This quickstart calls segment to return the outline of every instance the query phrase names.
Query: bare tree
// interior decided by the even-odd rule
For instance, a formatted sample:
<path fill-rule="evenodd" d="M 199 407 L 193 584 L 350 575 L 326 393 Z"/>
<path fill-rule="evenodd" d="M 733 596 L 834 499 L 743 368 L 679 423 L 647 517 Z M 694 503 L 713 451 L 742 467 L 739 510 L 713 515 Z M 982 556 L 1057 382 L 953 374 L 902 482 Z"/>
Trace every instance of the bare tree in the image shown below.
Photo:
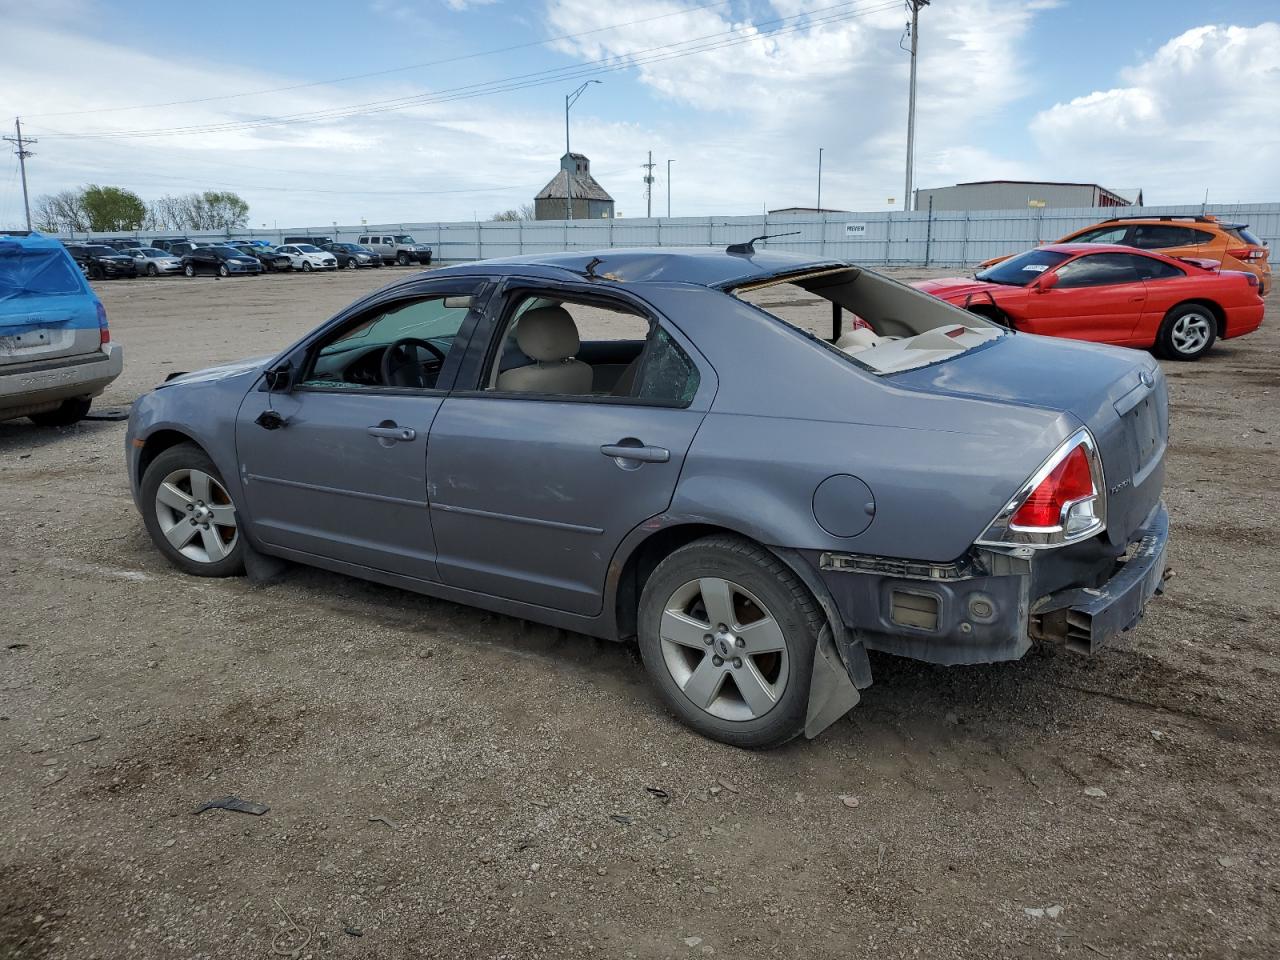
<path fill-rule="evenodd" d="M 534 205 L 529 203 L 525 203 L 519 209 L 513 208 L 493 214 L 490 220 L 504 222 L 527 221 L 535 220 L 534 213 Z"/>
<path fill-rule="evenodd" d="M 89 229 L 89 220 L 83 201 L 83 190 L 75 189 L 67 189 L 56 193 L 43 195 L 36 200 L 33 213 L 36 226 L 39 230 L 47 232 L 62 232 L 85 231 Z"/>

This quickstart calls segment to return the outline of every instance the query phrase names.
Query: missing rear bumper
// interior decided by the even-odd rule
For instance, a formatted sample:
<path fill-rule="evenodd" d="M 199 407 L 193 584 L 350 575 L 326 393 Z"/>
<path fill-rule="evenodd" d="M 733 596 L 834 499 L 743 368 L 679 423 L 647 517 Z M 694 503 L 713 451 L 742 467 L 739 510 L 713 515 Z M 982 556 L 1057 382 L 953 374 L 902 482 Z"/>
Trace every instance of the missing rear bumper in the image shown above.
<path fill-rule="evenodd" d="M 1140 537 L 1114 575 L 1102 587 L 1070 589 L 1040 600 L 1033 607 L 1029 627 L 1033 639 L 1060 642 L 1070 650 L 1087 654 L 1094 653 L 1115 636 L 1130 629 L 1140 621 L 1151 598 L 1163 592 L 1163 584 L 1172 574 L 1165 568 L 1169 527 L 1167 510 L 1161 502 L 1144 525 Z"/>

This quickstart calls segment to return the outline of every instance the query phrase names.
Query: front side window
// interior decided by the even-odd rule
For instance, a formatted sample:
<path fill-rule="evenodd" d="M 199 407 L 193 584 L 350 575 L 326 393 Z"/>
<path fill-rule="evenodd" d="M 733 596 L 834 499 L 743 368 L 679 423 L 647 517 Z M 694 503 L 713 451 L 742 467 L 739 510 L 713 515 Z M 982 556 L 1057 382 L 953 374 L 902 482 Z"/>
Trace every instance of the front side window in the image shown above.
<path fill-rule="evenodd" d="M 437 295 L 385 305 L 346 324 L 318 346 L 307 374 L 298 386 L 327 389 L 434 389 L 445 361 L 455 346 L 458 333 L 472 306 L 472 297 L 467 295 Z"/>
<path fill-rule="evenodd" d="M 1079 243 L 1100 243 L 1123 244 L 1128 227 L 1123 225 L 1093 228 L 1072 237 L 1068 242 Z"/>
<path fill-rule="evenodd" d="M 688 406 L 696 393 L 700 380 L 696 365 L 675 339 L 658 323 L 626 305 L 525 294 L 509 309 L 494 358 L 486 378 L 486 390 L 509 393 L 639 400 L 673 406 Z"/>
<path fill-rule="evenodd" d="M 1111 285 L 1136 282 L 1140 279 L 1133 263 L 1134 258 L 1127 254 L 1094 254 L 1083 256 L 1062 265 L 1057 271 L 1059 288 L 1068 288 Z"/>

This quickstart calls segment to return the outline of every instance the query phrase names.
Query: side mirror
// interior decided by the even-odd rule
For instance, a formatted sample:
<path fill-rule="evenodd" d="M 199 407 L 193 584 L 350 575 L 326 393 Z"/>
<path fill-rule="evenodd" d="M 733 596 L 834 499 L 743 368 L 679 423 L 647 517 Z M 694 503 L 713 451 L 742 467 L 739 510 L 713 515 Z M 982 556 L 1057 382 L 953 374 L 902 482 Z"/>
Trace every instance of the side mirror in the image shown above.
<path fill-rule="evenodd" d="M 269 391 L 274 392 L 287 392 L 291 385 L 291 364 L 286 361 L 267 371 L 265 381 Z"/>
<path fill-rule="evenodd" d="M 1037 292 L 1042 293 L 1046 293 L 1058 284 L 1059 278 L 1057 272 L 1046 273 L 1041 276 L 1036 283 Z"/>

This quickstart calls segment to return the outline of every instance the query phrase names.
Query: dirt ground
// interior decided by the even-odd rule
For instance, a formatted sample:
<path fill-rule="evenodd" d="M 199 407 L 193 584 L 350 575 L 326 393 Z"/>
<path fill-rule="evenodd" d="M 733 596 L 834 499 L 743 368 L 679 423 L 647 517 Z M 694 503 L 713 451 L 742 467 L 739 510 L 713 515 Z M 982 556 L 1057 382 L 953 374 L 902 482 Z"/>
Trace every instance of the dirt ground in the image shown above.
<path fill-rule="evenodd" d="M 1141 625 L 1094 659 L 1037 647 L 1018 663 L 951 669 L 873 655 L 875 682 L 852 713 L 820 737 L 768 753 L 746 753 L 697 738 L 663 713 L 632 650 L 321 572 L 297 568 L 275 586 L 182 577 L 151 547 L 131 501 L 123 467 L 124 423 L 92 420 L 62 431 L 0 423 L 0 557 L 6 607 L 0 631 L 0 958 L 483 957 L 1269 958 L 1280 955 L 1280 732 L 1280 573 L 1280 323 L 1248 338 L 1220 345 L 1199 364 L 1167 364 L 1174 410 L 1168 484 L 1175 579 Z M 97 409 L 122 408 L 170 372 L 276 350 L 397 270 L 323 276 L 118 281 L 98 285 L 127 364 Z M 216 810 L 193 816 L 196 805 L 228 793 L 271 806 L 263 817 Z"/>

